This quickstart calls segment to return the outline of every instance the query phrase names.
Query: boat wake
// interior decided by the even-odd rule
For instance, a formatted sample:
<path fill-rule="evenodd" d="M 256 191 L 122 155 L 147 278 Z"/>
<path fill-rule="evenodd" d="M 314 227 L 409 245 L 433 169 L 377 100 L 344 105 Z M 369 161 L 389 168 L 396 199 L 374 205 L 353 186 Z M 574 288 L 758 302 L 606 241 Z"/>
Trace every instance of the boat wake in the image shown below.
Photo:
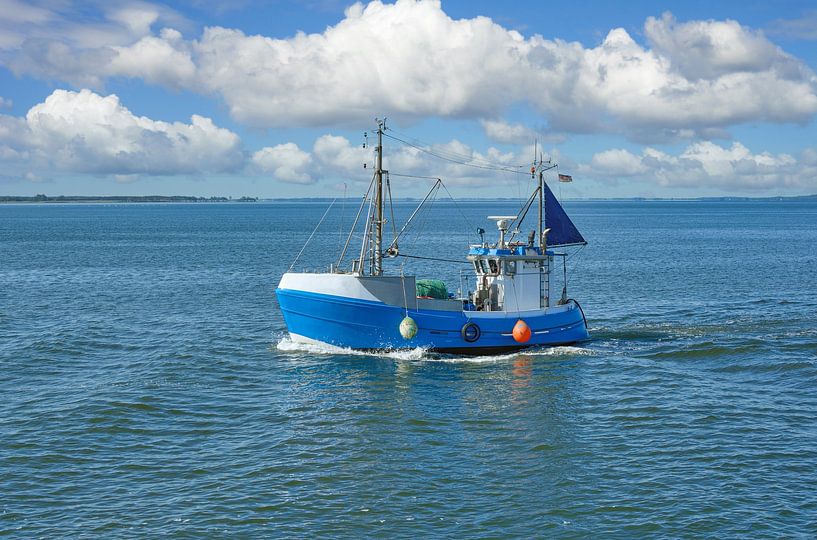
<path fill-rule="evenodd" d="M 427 359 L 431 353 L 427 349 L 419 348 L 389 351 L 364 351 L 341 347 L 319 342 L 309 343 L 295 341 L 288 337 L 284 337 L 279 342 L 277 346 L 278 350 L 286 352 L 292 352 L 317 354 L 322 355 L 344 355 L 361 356 L 383 358 L 389 358 L 397 360 L 416 360 Z"/>
<path fill-rule="evenodd" d="M 454 363 L 497 363 L 517 361 L 521 359 L 529 359 L 534 360 L 538 358 L 572 357 L 579 356 L 591 356 L 596 354 L 596 351 L 588 348 L 573 346 L 554 346 L 548 347 L 529 349 L 517 352 L 502 354 L 474 356 L 444 355 L 435 355 L 421 360 Z"/>
<path fill-rule="evenodd" d="M 548 358 L 568 356 L 590 356 L 596 354 L 594 350 L 587 348 L 575 346 L 560 346 L 531 349 L 519 352 L 495 355 L 473 356 L 445 355 L 437 353 L 421 348 L 387 351 L 364 351 L 341 347 L 319 342 L 307 343 L 293 340 L 288 336 L 281 339 L 276 346 L 279 351 L 294 353 L 305 353 L 332 356 L 336 355 L 387 358 L 400 361 L 412 361 L 458 363 L 491 363 L 513 361 L 521 358 Z"/>

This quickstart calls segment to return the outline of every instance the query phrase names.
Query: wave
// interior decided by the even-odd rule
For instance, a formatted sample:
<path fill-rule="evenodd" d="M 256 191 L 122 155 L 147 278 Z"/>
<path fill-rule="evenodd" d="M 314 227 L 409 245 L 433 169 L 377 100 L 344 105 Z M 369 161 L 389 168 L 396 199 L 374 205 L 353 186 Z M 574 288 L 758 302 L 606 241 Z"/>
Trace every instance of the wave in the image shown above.
<path fill-rule="evenodd" d="M 737 344 L 736 345 L 720 344 L 712 342 L 705 342 L 694 344 L 679 344 L 667 350 L 646 353 L 640 356 L 648 358 L 659 359 L 663 358 L 682 359 L 691 359 L 713 357 L 724 357 L 728 356 L 748 354 L 760 351 L 766 348 L 765 344 L 761 342 Z"/>
<path fill-rule="evenodd" d="M 563 356 L 582 356 L 595 355 L 596 351 L 588 348 L 575 346 L 563 346 L 536 348 L 505 354 L 472 356 L 446 355 L 434 352 L 424 348 L 404 349 L 388 351 L 363 351 L 317 342 L 312 343 L 296 342 L 287 336 L 280 339 L 276 346 L 278 350 L 290 353 L 306 353 L 331 356 L 341 355 L 348 356 L 358 356 L 380 358 L 387 358 L 400 361 L 415 361 L 457 363 L 485 363 L 510 361 L 525 357 L 529 358 Z"/>
<path fill-rule="evenodd" d="M 528 359 L 562 357 L 589 356 L 597 354 L 597 351 L 589 348 L 573 346 L 553 346 L 548 347 L 529 349 L 510 353 L 490 355 L 470 356 L 440 355 L 427 358 L 424 360 L 448 363 L 497 363 L 517 361 L 521 359 Z"/>
<path fill-rule="evenodd" d="M 306 353 L 322 355 L 344 355 L 386 358 L 391 358 L 397 360 L 419 360 L 424 358 L 429 352 L 427 349 L 419 348 L 389 351 L 363 351 L 317 342 L 307 343 L 294 341 L 289 337 L 284 337 L 277 343 L 277 349 L 284 352 Z"/>

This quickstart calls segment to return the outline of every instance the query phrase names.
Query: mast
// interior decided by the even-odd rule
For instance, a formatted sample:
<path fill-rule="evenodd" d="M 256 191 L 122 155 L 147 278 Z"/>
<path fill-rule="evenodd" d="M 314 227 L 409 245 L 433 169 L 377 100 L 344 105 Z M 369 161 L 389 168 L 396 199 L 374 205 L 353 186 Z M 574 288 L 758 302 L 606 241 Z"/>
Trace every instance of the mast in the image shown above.
<path fill-rule="evenodd" d="M 538 193 L 539 211 L 538 229 L 539 237 L 539 245 L 542 255 L 544 255 L 546 250 L 544 230 L 544 192 L 542 184 L 543 182 L 543 173 L 540 169 L 539 174 L 539 184 L 538 188 L 539 194 Z"/>
<path fill-rule="evenodd" d="M 376 150 L 376 175 L 375 214 L 374 221 L 375 229 L 373 270 L 372 275 L 382 275 L 382 237 L 383 215 L 383 180 L 382 157 L 383 152 L 382 141 L 382 137 L 385 126 L 385 119 L 381 120 L 377 120 L 378 126 L 378 140 Z"/>
<path fill-rule="evenodd" d="M 539 221 L 538 225 L 539 241 L 539 246 L 542 255 L 546 255 L 547 243 L 547 232 L 551 230 L 546 227 L 546 207 L 547 203 L 546 198 L 545 187 L 544 172 L 557 167 L 557 164 L 552 164 L 550 159 L 545 163 L 540 156 L 538 163 L 534 162 L 534 166 L 531 168 L 532 176 L 538 168 L 538 184 L 537 188 L 539 192 Z M 548 164 L 547 168 L 544 163 Z"/>

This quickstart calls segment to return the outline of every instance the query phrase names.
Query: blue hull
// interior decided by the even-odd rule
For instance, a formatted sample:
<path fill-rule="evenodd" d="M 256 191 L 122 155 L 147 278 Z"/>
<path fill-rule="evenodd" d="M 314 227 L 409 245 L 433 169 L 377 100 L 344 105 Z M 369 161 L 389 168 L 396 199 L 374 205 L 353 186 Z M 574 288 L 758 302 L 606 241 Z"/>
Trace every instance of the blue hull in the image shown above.
<path fill-rule="evenodd" d="M 488 313 L 474 312 L 426 310 L 408 310 L 408 315 L 415 320 L 419 331 L 414 338 L 407 340 L 400 335 L 399 326 L 406 314 L 405 308 L 378 302 L 279 288 L 276 293 L 289 333 L 341 347 L 366 350 L 383 350 L 421 348 L 444 353 L 465 354 L 489 354 L 514 351 L 535 346 L 565 345 L 589 339 L 583 314 L 578 304 L 572 301 L 565 310 L 521 317 L 533 331 L 530 340 L 524 343 L 517 343 L 511 334 L 514 326 L 520 317 L 513 313 L 495 312 Z M 479 327 L 478 339 L 468 342 L 463 335 L 463 327 L 471 322 Z"/>

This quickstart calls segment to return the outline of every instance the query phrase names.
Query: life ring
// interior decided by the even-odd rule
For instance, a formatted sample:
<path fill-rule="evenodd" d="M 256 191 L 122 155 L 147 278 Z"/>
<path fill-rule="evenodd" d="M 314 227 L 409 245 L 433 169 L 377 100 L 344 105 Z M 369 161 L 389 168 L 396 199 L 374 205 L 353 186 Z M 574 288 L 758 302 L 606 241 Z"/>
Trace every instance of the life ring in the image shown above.
<path fill-rule="evenodd" d="M 481 331 L 478 325 L 473 322 L 468 322 L 462 327 L 461 332 L 462 338 L 467 342 L 471 343 L 475 342 L 479 339 L 481 335 Z"/>

